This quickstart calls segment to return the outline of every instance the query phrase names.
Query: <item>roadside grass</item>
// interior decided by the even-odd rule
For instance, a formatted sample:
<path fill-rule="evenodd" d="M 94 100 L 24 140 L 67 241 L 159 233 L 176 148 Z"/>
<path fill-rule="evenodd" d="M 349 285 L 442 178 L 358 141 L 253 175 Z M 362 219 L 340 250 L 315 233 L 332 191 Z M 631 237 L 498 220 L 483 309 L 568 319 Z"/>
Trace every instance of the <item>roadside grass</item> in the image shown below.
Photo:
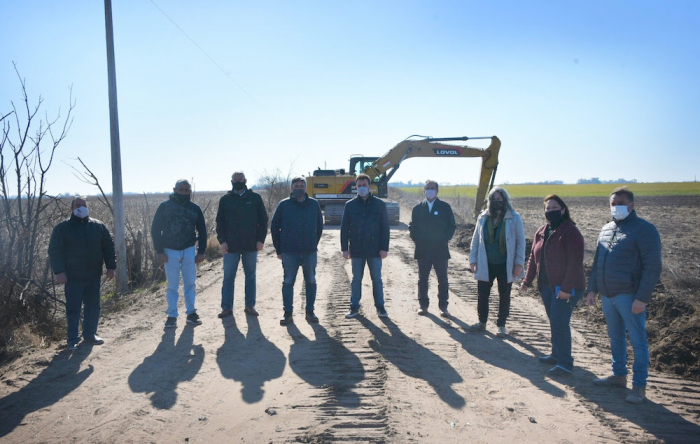
<path fill-rule="evenodd" d="M 553 185 L 515 185 L 503 184 L 510 196 L 515 198 L 532 197 L 544 197 L 550 194 L 556 194 L 563 197 L 607 197 L 614 188 L 625 185 L 638 196 L 671 196 L 700 195 L 700 182 L 665 182 L 663 183 L 641 183 L 619 184 L 575 184 Z M 440 186 L 440 197 L 469 197 L 474 198 L 476 194 L 476 186 Z M 403 187 L 398 189 L 407 193 L 419 194 L 423 191 L 422 187 Z"/>

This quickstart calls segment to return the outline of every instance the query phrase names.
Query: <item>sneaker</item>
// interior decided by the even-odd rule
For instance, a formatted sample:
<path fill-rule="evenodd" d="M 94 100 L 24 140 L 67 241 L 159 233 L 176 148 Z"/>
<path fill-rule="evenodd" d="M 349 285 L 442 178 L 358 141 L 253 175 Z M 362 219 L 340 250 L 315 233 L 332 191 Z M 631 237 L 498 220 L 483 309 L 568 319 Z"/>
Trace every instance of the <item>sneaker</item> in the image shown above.
<path fill-rule="evenodd" d="M 76 350 L 79 348 L 79 344 L 77 343 L 69 343 L 67 346 L 67 350 L 72 351 Z"/>
<path fill-rule="evenodd" d="M 248 307 L 245 307 L 244 312 L 249 315 L 255 316 L 259 316 L 259 312 L 253 307 L 252 306 Z"/>
<path fill-rule="evenodd" d="M 384 307 L 380 307 L 382 308 L 377 308 L 377 311 L 378 317 L 383 318 L 387 318 L 389 317 Z"/>
<path fill-rule="evenodd" d="M 593 382 L 595 385 L 600 386 L 615 387 L 626 388 L 627 384 L 627 377 L 625 376 L 610 375 L 610 376 L 604 378 L 594 379 Z"/>
<path fill-rule="evenodd" d="M 550 355 L 546 355 L 548 356 L 544 356 L 538 357 L 538 361 L 541 363 L 546 364 L 556 365 L 557 364 L 557 360 L 552 356 Z"/>
<path fill-rule="evenodd" d="M 572 372 L 558 365 L 556 366 L 551 368 L 546 372 L 546 376 L 553 377 L 555 377 L 570 376 Z"/>
<path fill-rule="evenodd" d="M 187 316 L 187 323 L 189 324 L 196 325 L 200 325 L 203 323 L 202 322 L 197 313 L 193 313 Z"/>
<path fill-rule="evenodd" d="M 307 309 L 305 318 L 307 322 L 314 323 L 319 322 L 319 318 L 315 315 L 313 310 L 308 310 Z"/>
<path fill-rule="evenodd" d="M 359 308 L 355 309 L 356 308 L 351 308 L 349 312 L 344 316 L 349 319 L 356 317 L 359 313 Z"/>
<path fill-rule="evenodd" d="M 479 322 L 477 323 L 472 325 L 468 327 L 468 330 L 474 332 L 481 331 L 485 331 L 486 327 L 486 323 L 484 322 Z"/>
<path fill-rule="evenodd" d="M 165 323 L 164 329 L 165 328 L 175 328 L 177 325 L 177 318 L 175 317 L 168 317 Z"/>
<path fill-rule="evenodd" d="M 507 335 L 507 331 L 505 326 L 500 326 L 498 327 L 497 328 L 497 332 L 496 336 L 500 338 L 505 338 Z"/>
<path fill-rule="evenodd" d="M 646 399 L 645 392 L 645 387 L 637 386 L 633 385 L 633 387 L 631 391 L 626 398 L 625 401 L 631 403 L 636 404 L 640 404 Z"/>
<path fill-rule="evenodd" d="M 100 337 L 96 335 L 92 336 L 94 337 L 86 337 L 85 336 L 84 341 L 93 345 L 100 345 L 104 344 L 104 340 Z"/>
<path fill-rule="evenodd" d="M 441 317 L 447 318 L 450 317 L 450 314 L 447 309 L 440 309 L 439 312 Z"/>
<path fill-rule="evenodd" d="M 218 318 L 224 318 L 230 316 L 234 315 L 233 314 L 232 310 L 223 310 L 218 314 Z"/>
<path fill-rule="evenodd" d="M 283 316 L 280 320 L 280 325 L 286 325 L 294 322 L 293 321 L 292 311 L 285 311 Z"/>
<path fill-rule="evenodd" d="M 428 308 L 426 307 L 422 307 L 418 309 L 417 314 L 423 316 L 427 315 L 428 313 Z"/>

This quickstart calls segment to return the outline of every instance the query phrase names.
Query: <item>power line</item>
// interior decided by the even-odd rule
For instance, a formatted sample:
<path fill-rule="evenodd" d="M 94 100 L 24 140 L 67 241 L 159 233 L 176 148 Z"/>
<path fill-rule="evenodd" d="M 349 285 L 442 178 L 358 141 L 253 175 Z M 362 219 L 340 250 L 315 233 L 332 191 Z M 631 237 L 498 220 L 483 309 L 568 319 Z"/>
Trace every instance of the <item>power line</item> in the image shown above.
<path fill-rule="evenodd" d="M 240 89 L 251 100 L 258 105 L 260 104 L 239 84 L 202 48 L 199 44 L 186 33 L 183 29 L 156 4 L 153 0 L 149 0 L 165 17 L 203 53 L 214 65 Z"/>

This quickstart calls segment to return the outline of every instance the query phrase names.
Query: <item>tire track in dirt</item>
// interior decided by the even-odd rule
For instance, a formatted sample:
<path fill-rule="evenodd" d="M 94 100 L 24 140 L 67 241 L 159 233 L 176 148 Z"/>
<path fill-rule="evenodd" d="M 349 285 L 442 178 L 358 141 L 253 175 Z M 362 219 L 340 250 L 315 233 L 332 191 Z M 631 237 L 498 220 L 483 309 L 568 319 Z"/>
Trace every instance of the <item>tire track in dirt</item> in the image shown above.
<path fill-rule="evenodd" d="M 318 281 L 318 294 L 320 300 L 325 302 L 321 310 L 323 322 L 311 325 L 316 335 L 316 347 L 307 347 L 297 341 L 298 337 L 292 332 L 296 342 L 290 351 L 289 363 L 294 370 L 313 386 L 309 404 L 293 406 L 298 410 L 307 411 L 314 416 L 315 427 L 305 427 L 292 434 L 294 441 L 314 443 L 323 442 L 365 442 L 384 443 L 392 433 L 388 423 L 388 408 L 385 401 L 387 376 L 386 365 L 377 353 L 366 345 L 370 335 L 358 324 L 356 319 L 345 319 L 344 314 L 349 310 L 350 292 L 350 283 L 344 268 L 344 259 L 336 252 L 326 254 L 320 247 L 317 275 L 331 276 L 329 285 Z M 322 244 L 329 243 L 330 239 L 324 237 Z"/>

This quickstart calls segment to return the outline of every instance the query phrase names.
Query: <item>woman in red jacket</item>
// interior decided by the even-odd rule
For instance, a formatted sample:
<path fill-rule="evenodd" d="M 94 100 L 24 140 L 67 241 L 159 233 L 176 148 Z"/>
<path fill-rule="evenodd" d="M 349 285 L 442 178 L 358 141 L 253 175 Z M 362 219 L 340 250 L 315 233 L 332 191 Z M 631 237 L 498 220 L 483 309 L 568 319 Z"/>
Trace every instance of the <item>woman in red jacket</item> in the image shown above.
<path fill-rule="evenodd" d="M 551 355 L 539 357 L 539 362 L 556 365 L 546 373 L 550 376 L 558 376 L 569 375 L 573 369 L 573 359 L 572 355 L 570 321 L 574 307 L 584 294 L 585 280 L 583 265 L 584 245 L 583 237 L 571 217 L 568 207 L 558 195 L 549 195 L 544 200 L 544 213 L 547 223 L 538 229 L 534 238 L 526 277 L 522 285 L 523 289 L 531 287 L 536 275 L 539 290 L 550 322 L 552 351 Z"/>

